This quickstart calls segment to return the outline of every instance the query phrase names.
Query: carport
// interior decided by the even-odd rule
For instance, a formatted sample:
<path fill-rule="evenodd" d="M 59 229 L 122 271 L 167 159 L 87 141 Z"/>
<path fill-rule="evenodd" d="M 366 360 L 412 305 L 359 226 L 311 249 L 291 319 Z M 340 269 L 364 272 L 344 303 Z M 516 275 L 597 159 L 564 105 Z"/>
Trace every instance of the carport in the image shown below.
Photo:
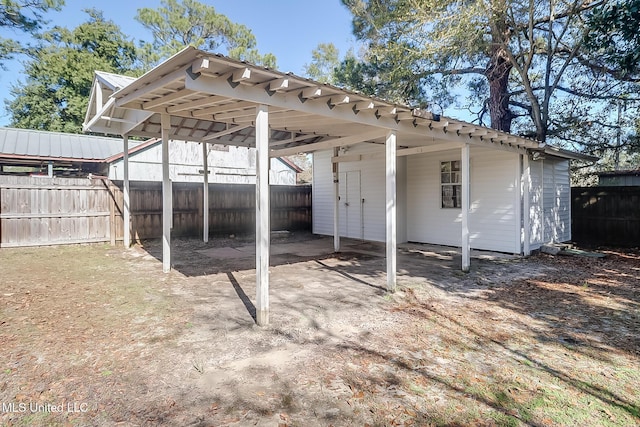
<path fill-rule="evenodd" d="M 468 271 L 470 263 L 468 215 L 469 185 L 469 150 L 471 145 L 483 145 L 524 155 L 528 150 L 543 150 L 543 144 L 530 140 L 355 93 L 293 75 L 253 65 L 188 47 L 137 79 L 120 78 L 120 83 L 107 87 L 101 79 L 95 79 L 84 127 L 85 131 L 123 136 L 124 152 L 124 221 L 129 225 L 128 137 L 162 137 L 163 203 L 163 271 L 168 272 L 171 267 L 171 247 L 170 236 L 172 209 L 168 141 L 173 140 L 202 141 L 204 151 L 207 143 L 254 147 L 257 151 L 256 174 L 256 321 L 261 326 L 269 323 L 269 258 L 270 244 L 268 158 L 333 148 L 332 169 L 333 175 L 334 249 L 339 252 L 338 178 L 340 163 L 364 160 L 368 156 L 383 156 L 385 160 L 386 188 L 386 257 L 387 291 L 394 291 L 396 284 L 397 221 L 396 206 L 396 157 L 457 148 L 461 154 L 462 197 L 461 224 L 462 250 L 462 270 Z M 366 142 L 380 148 L 377 152 L 364 155 L 341 155 L 338 148 Z M 208 214 L 205 208 L 203 218 L 204 240 L 208 238 Z M 129 246 L 131 239 L 129 227 L 125 226 L 125 246 Z M 208 183 L 206 159 L 204 155 L 204 186 Z M 208 206 L 208 192 L 204 191 L 204 206 Z M 529 199 L 524 185 L 524 201 Z M 525 155 L 525 168 L 529 158 Z"/>

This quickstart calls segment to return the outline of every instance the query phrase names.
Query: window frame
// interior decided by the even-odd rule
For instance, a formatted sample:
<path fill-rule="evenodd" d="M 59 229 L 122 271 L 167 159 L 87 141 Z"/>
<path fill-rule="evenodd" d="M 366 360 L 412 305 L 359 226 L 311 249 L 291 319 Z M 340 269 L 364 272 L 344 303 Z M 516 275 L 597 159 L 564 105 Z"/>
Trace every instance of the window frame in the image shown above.
<path fill-rule="evenodd" d="M 462 181 L 461 160 L 450 160 L 446 161 L 440 161 L 440 193 L 441 209 L 461 209 L 462 205 Z M 445 188 L 451 187 L 450 194 L 445 195 Z M 444 202 L 448 199 L 450 199 L 450 203 Z"/>

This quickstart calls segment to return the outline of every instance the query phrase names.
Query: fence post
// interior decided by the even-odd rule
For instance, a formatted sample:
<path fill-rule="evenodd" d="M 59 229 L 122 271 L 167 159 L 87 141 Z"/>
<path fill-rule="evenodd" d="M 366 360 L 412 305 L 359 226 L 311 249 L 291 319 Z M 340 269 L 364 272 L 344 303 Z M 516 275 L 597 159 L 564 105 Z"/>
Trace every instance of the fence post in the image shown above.
<path fill-rule="evenodd" d="M 109 195 L 110 213 L 110 242 L 112 246 L 116 246 L 116 224 L 115 217 L 116 207 L 115 194 L 113 190 L 113 185 L 111 181 L 107 187 L 107 191 L 112 194 Z"/>

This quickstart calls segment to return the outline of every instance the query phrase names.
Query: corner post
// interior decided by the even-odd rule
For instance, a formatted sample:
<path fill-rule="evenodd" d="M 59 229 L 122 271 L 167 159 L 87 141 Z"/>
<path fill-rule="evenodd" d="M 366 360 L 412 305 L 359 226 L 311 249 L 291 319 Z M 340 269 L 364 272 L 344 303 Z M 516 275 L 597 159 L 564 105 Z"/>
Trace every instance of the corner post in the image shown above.
<path fill-rule="evenodd" d="M 334 248 L 334 252 L 340 252 L 340 242 L 339 219 L 339 162 L 334 162 L 336 163 L 332 163 L 333 181 L 333 215 L 334 219 L 333 226 Z M 333 157 L 337 157 L 339 153 L 339 149 L 337 147 L 333 149 Z"/>
<path fill-rule="evenodd" d="M 259 104 L 256 108 L 255 136 L 256 144 L 256 323 L 260 326 L 265 326 L 269 324 L 269 275 L 270 225 L 269 163 L 269 149 L 268 106 Z"/>
<path fill-rule="evenodd" d="M 129 248 L 131 244 L 130 196 L 129 167 L 128 138 L 128 134 L 124 134 L 123 137 L 123 205 L 123 243 L 125 248 Z"/>
<path fill-rule="evenodd" d="M 208 163 L 207 142 L 202 142 L 203 154 L 203 219 L 203 241 L 206 243 L 209 239 L 209 182 L 208 167 Z"/>
<path fill-rule="evenodd" d="M 162 143 L 162 186 L 163 208 L 162 220 L 163 224 L 162 228 L 163 232 L 162 236 L 163 250 L 162 258 L 163 268 L 163 272 L 168 273 L 171 268 L 171 249 L 170 244 L 171 240 L 172 206 L 172 189 L 169 172 L 169 135 L 171 127 L 169 114 L 161 114 L 161 121 Z"/>
<path fill-rule="evenodd" d="M 514 242 L 515 254 L 520 255 L 523 253 L 523 222 L 522 218 L 523 204 L 522 196 L 523 172 L 522 174 L 523 166 L 522 164 L 523 160 L 523 156 L 517 153 L 516 158 L 515 172 L 514 193 L 515 219 L 514 217 L 515 227 L 515 240 Z"/>
<path fill-rule="evenodd" d="M 463 272 L 470 272 L 470 247 L 469 224 L 469 212 L 470 198 L 469 194 L 470 178 L 470 146 L 467 142 L 461 149 L 461 178 L 462 182 L 461 207 L 461 229 L 462 266 L 461 267 Z"/>
<path fill-rule="evenodd" d="M 531 193 L 531 167 L 528 153 L 523 155 L 523 216 L 524 238 L 524 255 L 527 256 L 531 255 L 531 246 L 530 248 L 531 240 L 531 199 L 530 201 Z"/>
<path fill-rule="evenodd" d="M 397 205 L 396 201 L 397 197 L 396 191 L 397 169 L 397 160 L 396 153 L 397 137 L 395 131 L 389 131 L 386 136 L 385 144 L 386 174 L 386 247 L 387 269 L 387 290 L 391 292 L 395 292 L 397 279 L 396 275 L 397 265 Z"/>

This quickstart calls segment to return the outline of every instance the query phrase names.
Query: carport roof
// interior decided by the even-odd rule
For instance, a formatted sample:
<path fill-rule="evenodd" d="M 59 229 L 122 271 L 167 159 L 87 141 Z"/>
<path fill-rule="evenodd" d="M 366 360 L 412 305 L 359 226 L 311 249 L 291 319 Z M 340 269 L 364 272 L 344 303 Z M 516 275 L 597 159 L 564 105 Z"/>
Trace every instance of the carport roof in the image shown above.
<path fill-rule="evenodd" d="M 466 143 L 519 152 L 546 150 L 543 143 L 401 105 L 370 97 L 316 81 L 231 59 L 227 57 L 188 47 L 137 79 L 99 72 L 96 76 L 84 126 L 85 131 L 145 137 L 161 137 L 161 114 L 170 116 L 170 138 L 242 146 L 255 146 L 255 107 L 260 104 L 269 105 L 270 157 L 284 156 L 365 142 L 382 144 L 388 131 L 395 131 L 398 136 L 398 155 L 403 155 L 457 148 Z M 572 158 L 582 158 L 576 153 L 562 152 Z"/>

